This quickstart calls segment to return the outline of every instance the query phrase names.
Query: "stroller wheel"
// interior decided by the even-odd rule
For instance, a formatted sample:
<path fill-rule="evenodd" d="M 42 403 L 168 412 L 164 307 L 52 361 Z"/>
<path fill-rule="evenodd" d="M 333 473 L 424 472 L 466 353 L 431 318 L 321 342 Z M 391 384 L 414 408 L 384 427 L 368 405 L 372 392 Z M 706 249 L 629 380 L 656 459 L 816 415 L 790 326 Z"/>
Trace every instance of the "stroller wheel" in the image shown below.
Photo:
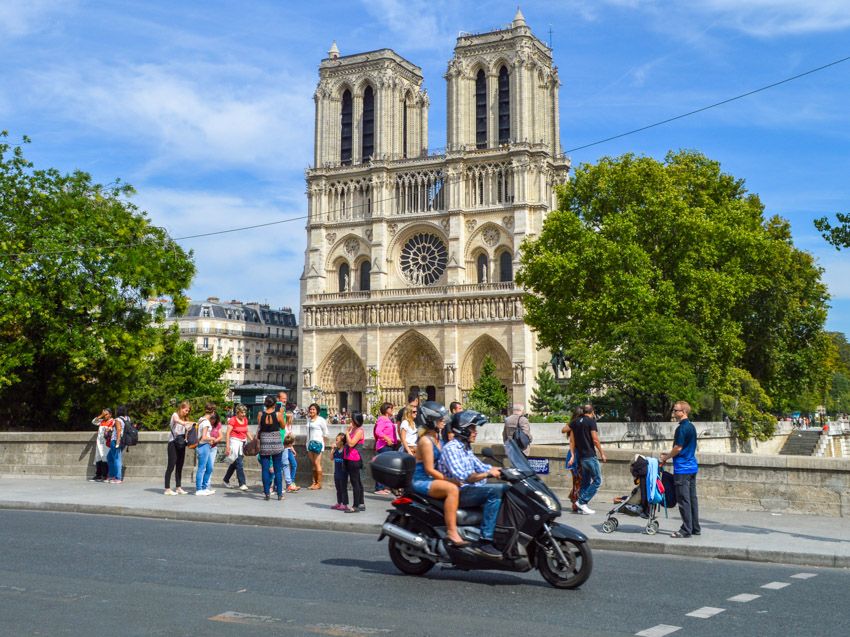
<path fill-rule="evenodd" d="M 659 528 L 659 523 L 655 520 L 651 520 L 647 525 L 646 530 L 647 535 L 655 535 Z"/>
<path fill-rule="evenodd" d="M 603 522 L 601 529 L 604 533 L 612 533 L 617 528 L 618 524 L 618 520 L 615 518 L 609 518 Z"/>

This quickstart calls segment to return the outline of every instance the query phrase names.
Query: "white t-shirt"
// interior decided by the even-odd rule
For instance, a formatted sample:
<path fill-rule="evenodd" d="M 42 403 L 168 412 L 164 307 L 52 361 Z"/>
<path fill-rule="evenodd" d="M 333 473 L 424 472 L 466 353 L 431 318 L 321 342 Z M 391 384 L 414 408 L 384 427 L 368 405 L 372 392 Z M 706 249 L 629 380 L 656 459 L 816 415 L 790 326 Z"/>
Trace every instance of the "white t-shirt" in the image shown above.
<path fill-rule="evenodd" d="M 408 448 L 412 449 L 416 446 L 418 438 L 418 434 L 415 428 L 407 420 L 403 420 L 400 426 L 400 429 Z"/>
<path fill-rule="evenodd" d="M 308 444 L 312 441 L 318 442 L 324 446 L 324 439 L 329 436 L 327 421 L 319 415 L 316 418 L 307 422 L 307 436 Z"/>
<path fill-rule="evenodd" d="M 199 446 L 205 445 L 209 445 L 210 443 L 206 441 L 201 441 L 201 440 L 205 434 L 205 430 L 210 430 L 212 427 L 212 425 L 208 418 L 203 417 L 198 423 L 198 434 Z"/>

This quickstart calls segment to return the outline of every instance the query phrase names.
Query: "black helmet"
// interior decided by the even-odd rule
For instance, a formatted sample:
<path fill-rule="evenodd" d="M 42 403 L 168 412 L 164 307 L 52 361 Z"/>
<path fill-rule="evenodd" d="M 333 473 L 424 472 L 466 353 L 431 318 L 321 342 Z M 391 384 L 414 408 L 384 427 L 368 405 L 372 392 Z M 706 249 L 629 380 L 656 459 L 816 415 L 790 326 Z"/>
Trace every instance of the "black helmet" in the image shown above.
<path fill-rule="evenodd" d="M 430 430 L 436 430 L 438 421 L 446 419 L 449 414 L 448 410 L 441 404 L 435 401 L 427 401 L 419 406 L 416 421 L 417 427 L 424 428 Z"/>
<path fill-rule="evenodd" d="M 469 441 L 471 427 L 478 427 L 483 425 L 487 422 L 487 418 L 479 412 L 472 410 L 467 410 L 458 412 L 453 415 L 449 424 L 452 433 L 458 438 L 465 442 Z"/>

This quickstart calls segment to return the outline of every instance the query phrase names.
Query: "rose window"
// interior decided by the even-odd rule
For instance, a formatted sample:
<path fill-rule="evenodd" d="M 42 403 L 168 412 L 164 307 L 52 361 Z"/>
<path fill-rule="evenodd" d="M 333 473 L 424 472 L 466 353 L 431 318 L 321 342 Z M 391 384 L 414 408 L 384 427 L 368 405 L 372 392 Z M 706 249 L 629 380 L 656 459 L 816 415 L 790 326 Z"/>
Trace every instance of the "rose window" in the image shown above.
<path fill-rule="evenodd" d="M 408 282 L 415 285 L 431 285 L 438 281 L 446 269 L 448 252 L 446 247 L 440 238 L 433 234 L 421 233 L 410 238 L 405 244 L 401 251 L 400 263 L 402 272 Z"/>

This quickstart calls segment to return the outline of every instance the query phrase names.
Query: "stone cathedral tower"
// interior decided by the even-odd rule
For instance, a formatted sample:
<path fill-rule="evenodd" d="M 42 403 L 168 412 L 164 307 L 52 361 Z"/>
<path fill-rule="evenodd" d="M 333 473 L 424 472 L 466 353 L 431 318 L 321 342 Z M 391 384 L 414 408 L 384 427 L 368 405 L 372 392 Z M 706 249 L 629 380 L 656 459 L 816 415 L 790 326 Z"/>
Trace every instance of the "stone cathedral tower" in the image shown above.
<path fill-rule="evenodd" d="M 320 66 L 316 93 L 315 164 L 306 173 L 309 206 L 308 241 L 302 278 L 300 363 L 303 371 L 301 405 L 317 398 L 316 387 L 330 409 L 366 409 L 377 377 L 386 399 L 401 406 L 412 388 L 440 401 L 463 400 L 480 373 L 482 360 L 489 353 L 496 363 L 498 374 L 514 401 L 527 403 L 538 364 L 549 358 L 537 350 L 536 336 L 523 322 L 522 290 L 512 282 L 522 239 L 538 235 L 547 212 L 557 204 L 552 188 L 567 181 L 570 164 L 560 151 L 558 93 L 560 85 L 550 50 L 532 34 L 519 10 L 511 23 L 489 33 L 460 35 L 447 71 L 447 141 L 444 154 L 428 154 L 428 99 L 420 69 L 388 49 L 341 57 L 335 42 Z"/>

